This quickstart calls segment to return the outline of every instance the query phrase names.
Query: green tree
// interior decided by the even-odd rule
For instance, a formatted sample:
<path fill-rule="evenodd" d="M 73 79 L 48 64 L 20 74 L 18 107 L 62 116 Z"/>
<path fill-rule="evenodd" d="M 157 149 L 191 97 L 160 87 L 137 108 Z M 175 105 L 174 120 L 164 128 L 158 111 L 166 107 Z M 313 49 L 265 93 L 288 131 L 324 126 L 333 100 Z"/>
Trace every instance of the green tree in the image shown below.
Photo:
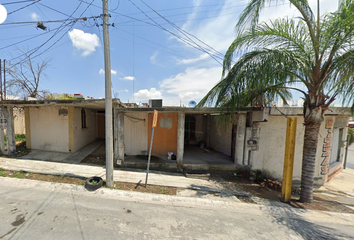
<path fill-rule="evenodd" d="M 304 119 L 305 131 L 304 138 L 300 201 L 305 202 L 312 202 L 316 152 L 320 126 L 324 119 L 324 113 L 337 97 L 343 99 L 343 104 L 351 104 L 353 109 L 354 85 L 354 27 L 354 0 L 343 0 L 336 11 L 328 14 L 320 15 L 320 4 L 318 0 L 316 12 L 311 9 L 307 0 L 287 0 L 298 10 L 300 17 L 291 19 L 287 18 L 264 22 L 259 22 L 259 15 L 261 11 L 268 3 L 285 1 L 267 0 L 251 0 L 242 13 L 236 27 L 236 37 L 225 54 L 222 79 L 200 102 L 198 106 L 210 106 L 223 107 L 231 111 L 235 111 L 237 107 L 263 104 L 278 98 L 285 99 L 292 95 L 290 89 L 303 93 L 304 101 Z M 300 88 L 296 87 L 299 83 L 304 86 Z M 237 56 L 237 62 L 233 62 Z"/>
<path fill-rule="evenodd" d="M 77 97 L 71 94 L 65 93 L 60 93 L 62 94 L 56 93 L 45 94 L 45 99 L 52 100 L 77 100 Z"/>

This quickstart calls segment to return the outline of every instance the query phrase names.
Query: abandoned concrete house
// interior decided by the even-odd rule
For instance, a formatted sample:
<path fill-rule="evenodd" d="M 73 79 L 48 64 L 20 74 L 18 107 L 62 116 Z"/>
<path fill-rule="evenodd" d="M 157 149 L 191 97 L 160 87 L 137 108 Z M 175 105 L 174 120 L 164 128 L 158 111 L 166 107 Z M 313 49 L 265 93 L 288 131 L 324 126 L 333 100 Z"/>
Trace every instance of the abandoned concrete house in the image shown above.
<path fill-rule="evenodd" d="M 296 144 L 293 179 L 297 181 L 301 176 L 301 165 L 304 130 L 302 112 L 302 108 L 289 107 L 275 108 L 248 108 L 240 109 L 235 115 L 232 121 L 219 123 L 219 110 L 214 108 L 158 107 L 126 107 L 117 99 L 113 99 L 113 109 L 114 163 L 116 167 L 121 166 L 129 166 L 130 162 L 146 163 L 151 138 L 153 110 L 158 110 L 158 123 L 155 129 L 152 147 L 152 155 L 159 159 L 158 164 L 174 169 L 234 169 L 239 166 L 247 166 L 253 170 L 265 170 L 275 177 L 282 179 L 286 132 L 286 124 L 288 116 L 297 118 Z M 25 124 L 27 139 L 27 148 L 50 151 L 65 152 L 75 152 L 100 138 L 105 138 L 105 126 L 104 99 L 90 99 L 86 100 L 22 101 L 4 101 L 0 103 L 3 112 L 8 113 L 2 116 L 8 120 L 5 128 L 13 128 L 11 114 L 13 106 L 23 108 L 25 113 Z M 349 108 L 332 108 L 327 113 L 320 130 L 316 163 L 315 183 L 320 186 L 342 169 L 344 156 L 348 121 L 351 114 Z M 176 155 L 176 161 L 167 159 L 169 151 Z"/>

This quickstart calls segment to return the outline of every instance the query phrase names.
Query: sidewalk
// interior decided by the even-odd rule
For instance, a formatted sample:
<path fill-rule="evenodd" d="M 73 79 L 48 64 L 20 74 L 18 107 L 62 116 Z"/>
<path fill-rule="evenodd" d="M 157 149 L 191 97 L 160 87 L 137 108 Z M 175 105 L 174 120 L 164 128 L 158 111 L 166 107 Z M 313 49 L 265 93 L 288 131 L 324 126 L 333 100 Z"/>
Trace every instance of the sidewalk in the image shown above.
<path fill-rule="evenodd" d="M 317 192 L 322 194 L 325 198 L 331 201 L 335 201 L 340 203 L 345 206 L 354 210 L 354 169 L 350 168 L 346 168 L 342 172 L 326 183 L 314 192 Z"/>
<path fill-rule="evenodd" d="M 35 160 L 8 158 L 0 157 L 0 168 L 13 171 L 25 171 L 34 173 L 38 173 L 56 175 L 63 175 L 75 177 L 82 177 L 86 178 L 94 176 L 99 176 L 106 180 L 106 171 L 105 167 L 80 164 L 74 164 L 58 162 L 54 162 Z M 217 193 L 222 193 L 222 197 L 226 199 L 228 198 L 237 201 L 236 195 L 248 195 L 241 191 L 225 191 L 221 185 L 214 181 L 198 179 L 186 178 L 182 173 L 175 173 L 154 171 L 150 171 L 148 177 L 148 184 L 153 185 L 165 186 L 178 188 L 180 193 L 179 195 L 190 196 L 194 196 L 213 197 L 208 193 L 212 192 Z M 128 169 L 123 170 L 114 170 L 113 176 L 114 180 L 119 182 L 140 183 L 144 184 L 146 177 L 146 170 Z M 199 193 L 203 191 L 203 195 Z"/>

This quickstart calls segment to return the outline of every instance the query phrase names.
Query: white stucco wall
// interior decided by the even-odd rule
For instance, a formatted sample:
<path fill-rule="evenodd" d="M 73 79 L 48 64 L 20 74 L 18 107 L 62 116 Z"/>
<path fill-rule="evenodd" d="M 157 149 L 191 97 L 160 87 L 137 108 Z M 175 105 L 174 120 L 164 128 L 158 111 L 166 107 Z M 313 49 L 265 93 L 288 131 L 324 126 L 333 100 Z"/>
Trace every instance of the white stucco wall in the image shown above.
<path fill-rule="evenodd" d="M 29 110 L 30 115 L 31 135 L 31 149 L 36 149 L 52 151 L 64 152 L 68 152 L 69 147 L 68 126 L 68 114 L 63 114 L 59 115 L 59 109 L 68 109 L 64 107 L 44 107 L 32 108 L 32 106 Z"/>
<path fill-rule="evenodd" d="M 125 113 L 124 120 L 124 136 L 125 150 L 125 154 L 130 155 L 144 155 L 148 154 L 148 113 L 140 112 L 134 113 Z M 145 121 L 142 120 L 145 119 Z"/>
<path fill-rule="evenodd" d="M 269 116 L 268 122 L 259 122 L 260 131 L 259 146 L 259 150 L 252 153 L 252 169 L 256 169 L 265 170 L 272 174 L 275 178 L 282 178 L 284 162 L 285 145 L 287 121 L 286 117 L 278 116 Z M 296 141 L 294 161 L 294 165 L 293 180 L 300 180 L 301 178 L 302 153 L 304 132 L 303 117 L 297 117 L 297 124 Z"/>
<path fill-rule="evenodd" d="M 76 108 L 75 106 L 74 111 L 74 152 L 78 151 L 79 150 L 83 147 L 96 140 L 97 138 L 96 114 L 96 110 L 86 109 L 85 108 L 86 114 L 86 126 L 88 126 L 84 129 L 81 128 L 81 112 L 82 108 Z"/>
<path fill-rule="evenodd" d="M 216 151 L 220 152 L 228 156 L 231 156 L 231 152 L 232 132 L 232 124 L 230 123 L 226 125 L 225 124 L 221 125 L 217 125 L 217 116 L 212 116 L 211 118 L 210 131 L 210 147 Z"/>
<path fill-rule="evenodd" d="M 268 122 L 262 122 L 258 123 L 260 128 L 259 149 L 260 150 L 252 152 L 252 170 L 258 169 L 267 171 L 277 178 L 282 180 L 284 161 L 285 144 L 286 134 L 286 128 L 287 118 L 280 116 L 269 116 Z M 348 118 L 346 117 L 325 116 L 324 121 L 321 126 L 319 136 L 317 148 L 317 152 L 315 174 L 315 184 L 321 185 L 325 182 L 327 175 L 322 173 L 321 172 L 321 164 L 324 158 L 322 157 L 324 140 L 326 138 L 328 131 L 325 126 L 328 119 L 334 119 L 334 127 L 345 128 Z M 301 178 L 302 154 L 304 135 L 305 128 L 303 125 L 303 117 L 297 115 L 297 127 L 294 163 L 293 180 L 299 182 Z M 346 129 L 344 129 L 342 140 L 344 141 L 347 133 Z M 343 149 L 342 151 L 342 157 L 343 155 Z"/>
<path fill-rule="evenodd" d="M 15 134 L 26 134 L 25 123 L 25 118 L 24 109 L 22 108 L 15 108 L 13 109 L 14 121 L 14 128 Z"/>

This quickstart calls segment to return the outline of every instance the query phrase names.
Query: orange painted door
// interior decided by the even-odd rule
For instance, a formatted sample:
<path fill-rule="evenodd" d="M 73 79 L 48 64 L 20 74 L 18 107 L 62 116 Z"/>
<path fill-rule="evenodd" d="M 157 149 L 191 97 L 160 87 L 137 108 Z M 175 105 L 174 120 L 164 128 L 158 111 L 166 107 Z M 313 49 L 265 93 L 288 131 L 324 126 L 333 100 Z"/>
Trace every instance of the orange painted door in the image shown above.
<path fill-rule="evenodd" d="M 178 117 L 178 113 L 159 113 L 158 118 L 157 125 L 154 131 L 153 143 L 152 148 L 152 155 L 157 156 L 167 156 L 168 152 L 172 152 L 176 154 L 177 150 L 177 135 Z M 148 150 L 149 150 L 151 138 L 152 128 L 152 122 L 153 114 L 149 114 L 148 119 L 148 130 L 149 128 L 148 137 Z"/>

